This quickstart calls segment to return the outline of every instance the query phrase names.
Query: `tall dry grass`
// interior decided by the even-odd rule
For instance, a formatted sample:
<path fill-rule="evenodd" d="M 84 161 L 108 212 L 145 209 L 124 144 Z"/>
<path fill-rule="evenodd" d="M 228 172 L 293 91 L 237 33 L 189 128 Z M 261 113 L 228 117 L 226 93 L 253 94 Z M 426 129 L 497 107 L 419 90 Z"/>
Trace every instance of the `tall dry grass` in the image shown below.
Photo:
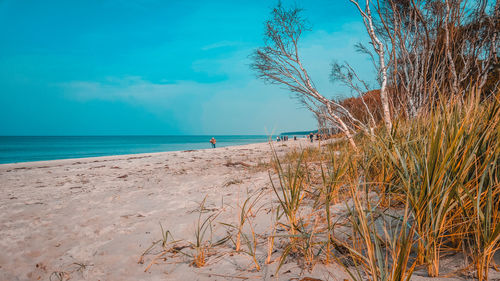
<path fill-rule="evenodd" d="M 292 154 L 287 157 L 287 169 L 275 155 L 275 166 L 279 181 L 279 186 L 272 185 L 285 219 L 282 223 L 289 232 L 289 245 L 285 248 L 284 255 L 288 256 L 299 249 L 303 250 L 302 255 L 293 255 L 305 260 L 305 264 L 312 264 L 314 260 L 327 262 L 333 258 L 345 267 L 354 280 L 368 275 L 370 280 L 409 280 L 416 265 L 425 265 L 429 276 L 440 276 L 440 262 L 444 255 L 462 252 L 473 263 L 463 271 L 473 271 L 479 280 L 487 279 L 492 259 L 500 246 L 500 110 L 499 95 L 487 101 L 480 101 L 479 97 L 472 95 L 467 101 L 459 102 L 448 101 L 411 120 L 397 120 L 391 132 L 379 130 L 375 138 L 359 137 L 360 151 L 352 151 L 340 144 L 327 148 Z M 351 230 L 340 235 L 336 234 L 337 225 L 332 222 L 331 205 L 347 195 L 352 199 L 345 205 L 348 212 L 345 217 Z M 342 262 L 341 255 L 347 255 L 352 264 Z"/>
<path fill-rule="evenodd" d="M 424 266 L 430 276 L 440 276 L 440 263 L 446 255 L 461 253 L 466 259 L 466 265 L 461 269 L 464 274 L 474 274 L 479 281 L 487 280 L 494 254 L 500 249 L 500 92 L 486 102 L 473 95 L 466 101 L 444 103 L 412 120 L 396 120 L 392 130 L 388 132 L 381 128 L 374 137 L 356 136 L 360 148 L 355 152 L 344 142 L 301 151 L 295 151 L 281 158 L 274 152 L 273 162 L 274 174 L 269 174 L 275 201 L 273 208 L 275 218 L 271 233 L 267 237 L 255 234 L 250 215 L 262 193 L 248 197 L 240 208 L 238 222 L 234 225 L 222 223 L 236 231 L 235 248 L 250 255 L 257 271 L 262 268 L 256 253 L 259 239 L 267 238 L 267 254 L 266 265 L 278 260 L 277 272 L 286 262 L 295 261 L 305 269 L 311 269 L 315 264 L 336 262 L 343 267 L 352 280 L 394 281 L 409 280 L 416 266 Z M 209 249 L 233 239 L 230 235 L 215 243 L 211 243 L 211 226 L 218 213 L 203 217 L 204 201 L 202 201 L 195 231 L 195 242 L 189 244 L 192 252 L 188 254 L 194 265 L 200 267 L 205 265 Z M 164 254 L 169 234 L 162 229 L 163 239 L 154 243 L 164 248 L 158 257 Z M 280 258 L 273 260 L 271 256 L 276 249 L 281 252 Z"/>
<path fill-rule="evenodd" d="M 401 195 L 402 200 L 409 200 L 412 223 L 416 224 L 417 242 L 417 263 L 425 265 L 430 276 L 439 276 L 439 260 L 444 252 L 457 252 L 465 247 L 477 266 L 476 269 L 480 280 L 486 277 L 491 259 L 498 246 L 498 215 L 492 206 L 498 206 L 498 171 L 500 144 L 500 109 L 498 97 L 486 103 L 480 103 L 478 98 L 472 97 L 463 103 L 443 104 L 429 113 L 408 122 L 399 122 L 391 133 L 381 137 L 376 141 L 376 145 L 370 145 L 369 156 L 377 159 L 385 171 L 383 179 L 373 174 L 374 179 L 386 182 L 392 192 Z"/>

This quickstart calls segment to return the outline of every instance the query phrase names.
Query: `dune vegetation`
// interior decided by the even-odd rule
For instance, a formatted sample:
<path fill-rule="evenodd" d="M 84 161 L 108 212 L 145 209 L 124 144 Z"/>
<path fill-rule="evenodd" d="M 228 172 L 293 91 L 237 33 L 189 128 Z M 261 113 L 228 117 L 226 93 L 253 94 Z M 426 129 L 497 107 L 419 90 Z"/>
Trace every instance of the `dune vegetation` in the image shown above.
<path fill-rule="evenodd" d="M 487 280 L 493 257 L 500 246 L 500 125 L 500 96 L 496 95 L 488 102 L 480 102 L 476 96 L 472 95 L 464 104 L 441 104 L 426 114 L 410 120 L 396 120 L 391 131 L 381 128 L 372 136 L 357 136 L 358 151 L 353 150 L 347 143 L 342 142 L 290 155 L 285 164 L 275 157 L 275 170 L 280 176 L 279 184 L 274 185 L 276 197 L 279 201 L 282 218 L 278 224 L 287 230 L 289 242 L 281 257 L 281 262 L 290 257 L 302 259 L 305 265 L 334 262 L 344 266 L 354 280 L 408 280 L 416 266 L 425 266 L 429 276 L 439 276 L 439 262 L 442 257 L 461 253 L 467 265 L 456 273 L 472 274 L 480 280 Z M 344 212 L 332 214 L 331 207 L 345 201 Z"/>
<path fill-rule="evenodd" d="M 355 49 L 370 57 L 375 67 L 379 89 L 372 89 L 348 62 L 332 62 L 331 79 L 350 88 L 357 96 L 346 99 L 326 99 L 314 85 L 300 57 L 300 38 L 310 29 L 300 10 L 277 5 L 266 25 L 266 45 L 255 52 L 253 67 L 263 80 L 288 87 L 316 115 L 320 125 L 328 133 L 334 127 L 350 145 L 338 144 L 314 151 L 301 152 L 285 169 L 279 160 L 274 161 L 280 180 L 275 193 L 287 221 L 283 224 L 289 233 L 289 245 L 283 253 L 282 260 L 291 255 L 302 258 L 308 266 L 317 261 L 336 261 L 344 265 L 352 279 L 395 280 L 409 279 L 416 266 L 424 266 L 431 277 L 440 276 L 440 261 L 443 256 L 459 253 L 465 258 L 463 272 L 473 272 L 479 280 L 487 279 L 492 259 L 500 245 L 499 132 L 500 72 L 498 51 L 498 38 L 500 6 L 498 1 L 407 1 L 351 1 L 360 14 L 370 40 L 369 45 L 357 44 Z M 335 221 L 329 208 L 335 202 L 345 202 L 345 215 Z M 310 200 L 309 214 L 299 217 L 301 206 Z"/>
<path fill-rule="evenodd" d="M 251 271 L 258 275 L 267 267 L 277 276 L 284 273 L 283 266 L 296 263 L 304 272 L 313 272 L 318 265 L 328 268 L 341 268 L 351 280 L 409 280 L 416 269 L 430 277 L 450 277 L 455 276 L 487 280 L 491 270 L 497 270 L 493 258 L 500 247 L 500 92 L 486 101 L 473 93 L 463 102 L 439 103 L 425 114 L 411 119 L 395 119 L 390 132 L 382 124 L 371 134 L 358 133 L 355 137 L 358 149 L 354 149 L 345 138 L 321 141 L 307 148 L 295 148 L 284 154 L 274 153 L 267 165 L 270 187 L 247 194 L 236 209 L 226 210 L 223 201 L 217 211 L 206 208 L 204 199 L 196 211 L 199 215 L 191 239 L 175 240 L 170 232 L 162 229 L 163 237 L 144 253 L 139 262 L 154 251 L 158 254 L 148 260 L 146 270 L 163 259 L 173 262 L 183 262 L 176 257 L 182 257 L 196 267 L 212 265 L 224 257 L 235 255 L 246 257 Z M 453 272 L 446 268 L 443 276 L 441 260 L 451 258 L 454 265 Z M 219 219 L 219 214 L 229 211 L 237 214 L 236 220 Z M 264 230 L 260 225 L 263 217 L 272 219 Z"/>
<path fill-rule="evenodd" d="M 304 270 L 312 270 L 319 264 L 340 266 L 350 279 L 380 281 L 409 280 L 416 270 L 425 271 L 429 277 L 442 277 L 441 260 L 454 256 L 455 270 L 446 272 L 446 276 L 465 276 L 487 281 L 492 268 L 497 270 L 494 257 L 500 247 L 500 108 L 498 39 L 500 2 L 480 1 L 473 4 L 458 1 L 360 1 L 350 0 L 359 12 L 370 38 L 370 48 L 360 44 L 355 47 L 362 53 L 369 55 L 375 66 L 378 89 L 370 88 L 348 63 L 332 63 L 331 79 L 350 88 L 359 95 L 346 99 L 334 99 L 323 96 L 315 86 L 300 56 L 300 37 L 310 29 L 299 8 L 277 6 L 266 23 L 265 46 L 254 51 L 252 67 L 263 80 L 286 87 L 308 108 L 316 114 L 320 129 L 339 132 L 336 139 L 321 142 L 316 146 L 289 151 L 286 155 L 273 154 L 268 166 L 271 189 L 252 194 L 239 206 L 237 223 L 221 222 L 227 229 L 226 235 L 215 241 L 199 242 L 199 234 L 205 232 L 217 215 L 209 215 L 196 231 L 197 243 L 190 248 L 194 266 L 203 266 L 207 250 L 231 241 L 234 246 L 230 252 L 245 253 L 257 272 L 265 265 L 274 264 L 276 275 L 286 263 L 294 262 Z M 259 232 L 253 224 L 263 205 L 257 202 L 267 195 L 273 197 L 271 206 L 265 206 L 273 219 L 267 231 Z M 176 248 L 163 243 L 165 251 L 183 252 Z"/>

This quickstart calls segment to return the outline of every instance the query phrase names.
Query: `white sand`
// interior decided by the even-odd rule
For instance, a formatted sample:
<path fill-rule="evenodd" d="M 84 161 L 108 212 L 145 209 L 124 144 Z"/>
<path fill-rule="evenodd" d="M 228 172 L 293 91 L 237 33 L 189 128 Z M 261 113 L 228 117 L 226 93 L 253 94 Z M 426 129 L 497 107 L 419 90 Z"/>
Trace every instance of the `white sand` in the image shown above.
<path fill-rule="evenodd" d="M 272 222 L 271 207 L 276 205 L 270 184 L 268 171 L 264 164 L 269 163 L 271 156 L 270 144 L 262 143 L 223 148 L 178 152 L 172 152 L 36 162 L 0 165 L 0 280 L 229 280 L 255 279 L 260 280 L 301 280 L 305 277 L 314 277 L 323 280 L 342 280 L 348 277 L 338 265 L 315 265 L 313 272 L 303 271 L 295 261 L 284 264 L 278 279 L 274 276 L 278 262 L 265 265 L 267 242 L 263 234 L 269 235 Z M 230 241 L 212 250 L 205 266 L 200 268 L 191 266 L 191 258 L 180 254 L 167 254 L 165 259 L 159 259 L 145 272 L 146 268 L 160 252 L 160 247 L 155 247 L 139 262 L 141 254 L 162 237 L 160 225 L 171 232 L 176 240 L 184 240 L 175 245 L 187 245 L 195 239 L 195 224 L 199 215 L 197 209 L 201 201 L 207 196 L 203 218 L 212 214 L 219 214 L 213 223 L 214 229 L 213 242 L 225 235 L 226 229 L 220 222 L 236 224 L 240 206 L 249 194 L 254 194 L 262 190 L 264 195 L 253 212 L 252 223 L 258 235 L 257 256 L 262 267 L 260 271 L 254 270 L 252 261 L 248 255 L 234 252 Z M 311 146 L 307 140 L 301 140 L 274 144 L 280 156 L 292 148 Z M 456 258 L 442 261 L 443 272 L 456 271 L 464 259 Z M 422 268 L 413 275 L 412 280 L 429 280 Z M 273 259 L 279 258 L 280 252 L 273 254 Z M 184 248 L 185 253 L 191 253 L 192 249 Z M 499 277 L 496 271 L 490 278 Z"/>
<path fill-rule="evenodd" d="M 206 208 L 214 212 L 222 211 L 214 223 L 216 227 L 213 241 L 226 231 L 218 222 L 235 223 L 238 206 L 247 198 L 247 192 L 252 193 L 262 189 L 269 195 L 262 199 L 258 206 L 265 205 L 255 221 L 257 231 L 266 232 L 271 224 L 270 215 L 264 215 L 272 197 L 268 172 L 262 163 L 269 163 L 271 156 L 269 143 L 262 143 L 231 147 L 181 152 L 173 152 L 34 162 L 0 165 L 0 280 L 48 280 L 52 274 L 52 280 L 57 280 L 55 271 L 72 280 L 223 280 L 228 278 L 210 274 L 251 276 L 268 279 L 275 269 L 269 270 L 265 266 L 261 272 L 246 271 L 253 264 L 246 254 L 215 255 L 208 258 L 208 264 L 200 269 L 190 266 L 188 257 L 180 257 L 171 265 L 168 260 L 152 266 L 148 272 L 143 272 L 155 253 L 145 256 L 143 264 L 138 263 L 139 257 L 152 243 L 162 237 L 160 226 L 171 231 L 175 239 L 194 241 L 194 224 L 198 218 L 196 210 L 203 198 L 207 196 Z M 277 144 L 277 151 L 283 154 L 288 148 L 310 145 L 305 139 Z M 265 259 L 266 241 L 261 241 L 258 247 L 261 260 Z M 231 242 L 221 252 L 230 250 Z M 286 279 L 293 277 L 290 271 Z M 87 265 L 84 269 L 77 264 Z"/>

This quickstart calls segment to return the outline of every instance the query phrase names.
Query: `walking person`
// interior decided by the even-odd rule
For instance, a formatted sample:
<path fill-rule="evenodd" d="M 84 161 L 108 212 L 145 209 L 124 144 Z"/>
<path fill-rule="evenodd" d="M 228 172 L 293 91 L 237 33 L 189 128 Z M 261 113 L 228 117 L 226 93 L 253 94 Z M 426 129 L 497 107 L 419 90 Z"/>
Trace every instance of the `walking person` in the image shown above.
<path fill-rule="evenodd" d="M 314 136 L 314 134 L 312 132 L 309 134 L 310 141 L 312 144 Z"/>
<path fill-rule="evenodd" d="M 212 148 L 216 148 L 216 140 L 213 136 L 210 141 L 210 142 L 212 146 Z"/>

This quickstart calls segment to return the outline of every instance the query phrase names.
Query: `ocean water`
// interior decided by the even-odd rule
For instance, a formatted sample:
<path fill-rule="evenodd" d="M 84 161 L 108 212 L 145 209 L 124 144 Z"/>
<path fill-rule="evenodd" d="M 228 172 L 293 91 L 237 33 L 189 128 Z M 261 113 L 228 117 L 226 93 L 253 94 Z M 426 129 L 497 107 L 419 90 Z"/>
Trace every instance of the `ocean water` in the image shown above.
<path fill-rule="evenodd" d="M 204 149 L 211 148 L 209 141 L 212 136 L 0 136 L 0 163 L 11 163 L 48 160 L 91 157 L 156 152 Z M 269 136 L 259 135 L 220 135 L 215 137 L 217 141 L 217 147 L 221 147 L 261 142 L 266 142 Z"/>

